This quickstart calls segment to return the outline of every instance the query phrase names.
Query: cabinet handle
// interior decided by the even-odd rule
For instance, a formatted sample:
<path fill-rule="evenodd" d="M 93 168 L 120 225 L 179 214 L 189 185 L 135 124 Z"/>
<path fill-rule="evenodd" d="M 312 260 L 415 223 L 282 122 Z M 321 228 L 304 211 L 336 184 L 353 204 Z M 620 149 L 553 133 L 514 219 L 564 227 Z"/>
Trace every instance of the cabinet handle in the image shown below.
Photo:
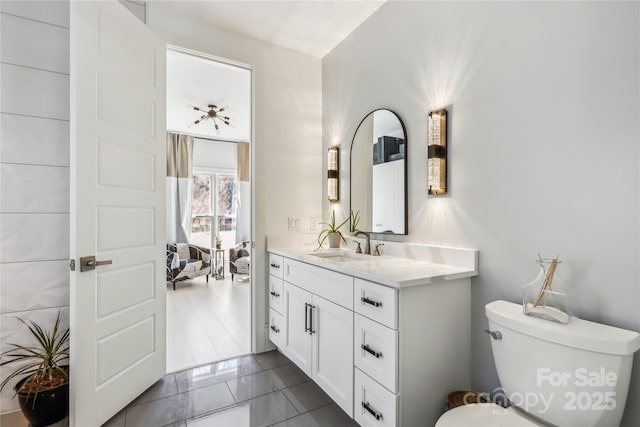
<path fill-rule="evenodd" d="M 367 345 L 362 344 L 361 347 L 362 349 L 377 358 L 381 358 L 382 357 L 382 353 L 374 350 Z"/>
<path fill-rule="evenodd" d="M 313 323 L 313 311 L 316 307 L 316 306 L 309 304 L 310 310 L 310 330 L 309 328 L 310 335 L 314 334 L 317 332 L 314 330 Z"/>
<path fill-rule="evenodd" d="M 381 307 L 382 305 L 382 303 L 377 301 L 375 301 L 363 296 L 362 298 L 361 296 L 361 301 L 367 304 L 369 304 L 375 307 Z"/>
<path fill-rule="evenodd" d="M 368 402 L 362 402 L 362 407 L 369 412 L 372 416 L 376 418 L 376 420 L 381 420 L 383 416 L 381 415 L 383 414 L 376 411 L 370 406 Z"/>
<path fill-rule="evenodd" d="M 308 310 L 309 304 L 307 303 L 305 303 L 305 332 L 309 332 L 310 330 L 310 328 L 308 326 Z"/>
<path fill-rule="evenodd" d="M 280 294 L 274 291 L 271 291 L 270 294 L 275 297 L 276 297 L 276 298 L 280 296 Z"/>
<path fill-rule="evenodd" d="M 280 265 L 279 265 L 275 263 L 271 263 L 270 266 L 273 268 L 280 268 Z"/>
<path fill-rule="evenodd" d="M 276 333 L 279 333 L 280 331 L 275 325 L 271 325 L 270 328 L 272 330 Z"/>

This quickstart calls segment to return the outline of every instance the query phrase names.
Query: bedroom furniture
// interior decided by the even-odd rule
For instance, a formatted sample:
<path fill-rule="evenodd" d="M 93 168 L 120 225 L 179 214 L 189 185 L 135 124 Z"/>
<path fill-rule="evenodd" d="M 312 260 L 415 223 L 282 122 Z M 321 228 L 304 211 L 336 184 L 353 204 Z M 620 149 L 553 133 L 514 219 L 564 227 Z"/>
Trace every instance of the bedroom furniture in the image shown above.
<path fill-rule="evenodd" d="M 176 244 L 167 244 L 167 266 L 166 264 L 167 272 L 166 281 L 172 282 L 174 291 L 176 288 L 176 282 L 202 276 L 206 276 L 206 280 L 208 284 L 208 278 L 211 273 L 211 253 L 210 249 L 186 243 L 178 243 Z"/>
<path fill-rule="evenodd" d="M 232 281 L 236 274 L 250 275 L 250 254 L 247 248 L 247 242 L 242 242 L 234 247 L 229 249 L 229 271 L 231 275 Z"/>

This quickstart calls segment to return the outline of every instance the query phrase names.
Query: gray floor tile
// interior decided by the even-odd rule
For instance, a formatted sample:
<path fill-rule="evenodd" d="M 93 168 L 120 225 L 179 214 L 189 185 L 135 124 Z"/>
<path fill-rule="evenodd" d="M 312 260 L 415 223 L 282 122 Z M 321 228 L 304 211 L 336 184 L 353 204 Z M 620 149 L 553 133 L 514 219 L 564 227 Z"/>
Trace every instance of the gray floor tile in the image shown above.
<path fill-rule="evenodd" d="M 187 427 L 213 427 L 217 426 L 232 427 L 251 427 L 266 426 L 296 416 L 298 413 L 282 392 L 275 392 L 252 399 L 233 407 L 198 418 L 187 420 Z"/>
<path fill-rule="evenodd" d="M 239 402 L 295 385 L 309 380 L 309 378 L 297 368 L 292 365 L 281 366 L 281 367 L 249 375 L 239 378 L 227 381 L 227 383 L 235 399 Z"/>
<path fill-rule="evenodd" d="M 304 413 L 332 403 L 331 398 L 318 386 L 313 381 L 309 381 L 283 390 L 283 392 L 300 413 Z"/>
<path fill-rule="evenodd" d="M 129 406 L 133 406 L 137 405 L 161 398 L 170 396 L 178 393 L 178 390 L 174 374 L 169 374 L 158 381 L 132 402 Z"/>
<path fill-rule="evenodd" d="M 192 390 L 183 394 L 190 396 L 189 397 L 193 408 L 193 416 L 195 416 L 210 412 L 236 403 L 226 383 L 220 383 L 209 386 Z"/>
<path fill-rule="evenodd" d="M 286 365 L 291 363 L 291 361 L 276 350 L 272 351 L 253 355 L 261 366 L 265 369 L 269 369 L 280 366 Z"/>
<path fill-rule="evenodd" d="M 177 422 L 231 405 L 235 404 L 233 397 L 225 383 L 220 383 L 148 402 L 128 408 L 126 415 L 126 427 L 162 426 Z"/>
<path fill-rule="evenodd" d="M 161 427 L 186 427 L 186 420 L 185 420 L 174 423 L 168 424 Z"/>
<path fill-rule="evenodd" d="M 331 404 L 301 415 L 288 419 L 285 421 L 275 425 L 272 427 L 358 427 L 358 424 L 335 404 Z"/>
<path fill-rule="evenodd" d="M 227 380 L 262 371 L 263 369 L 253 356 L 248 355 L 211 364 L 175 373 L 178 391 L 182 392 L 205 386 L 223 382 Z"/>
<path fill-rule="evenodd" d="M 153 427 L 162 426 L 173 423 L 192 417 L 194 414 L 192 403 L 189 396 L 186 394 L 178 394 L 152 401 L 128 408 L 126 415 L 126 427 Z"/>
<path fill-rule="evenodd" d="M 125 418 L 126 408 L 119 412 L 110 419 L 104 424 L 103 423 L 102 427 L 124 427 L 125 425 Z"/>

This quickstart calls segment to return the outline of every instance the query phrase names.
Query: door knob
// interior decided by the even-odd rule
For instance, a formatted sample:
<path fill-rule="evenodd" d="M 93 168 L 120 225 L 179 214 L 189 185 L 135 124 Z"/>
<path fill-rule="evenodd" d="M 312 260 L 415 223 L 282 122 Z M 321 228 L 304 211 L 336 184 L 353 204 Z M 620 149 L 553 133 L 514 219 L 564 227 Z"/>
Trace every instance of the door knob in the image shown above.
<path fill-rule="evenodd" d="M 85 257 L 80 257 L 80 272 L 95 270 L 95 267 L 103 265 L 108 265 L 112 264 L 112 260 L 108 260 L 96 261 L 95 256 L 89 256 Z"/>

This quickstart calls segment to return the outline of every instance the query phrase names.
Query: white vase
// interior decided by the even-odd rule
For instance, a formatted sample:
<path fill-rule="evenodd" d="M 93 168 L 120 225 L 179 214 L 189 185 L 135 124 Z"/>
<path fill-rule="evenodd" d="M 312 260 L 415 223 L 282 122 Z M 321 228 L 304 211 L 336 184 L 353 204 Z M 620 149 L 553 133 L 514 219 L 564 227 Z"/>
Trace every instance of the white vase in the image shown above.
<path fill-rule="evenodd" d="M 328 237 L 329 245 L 330 248 L 340 248 L 340 245 L 341 237 L 340 233 L 334 232 L 330 232 L 332 233 L 328 233 Z"/>

